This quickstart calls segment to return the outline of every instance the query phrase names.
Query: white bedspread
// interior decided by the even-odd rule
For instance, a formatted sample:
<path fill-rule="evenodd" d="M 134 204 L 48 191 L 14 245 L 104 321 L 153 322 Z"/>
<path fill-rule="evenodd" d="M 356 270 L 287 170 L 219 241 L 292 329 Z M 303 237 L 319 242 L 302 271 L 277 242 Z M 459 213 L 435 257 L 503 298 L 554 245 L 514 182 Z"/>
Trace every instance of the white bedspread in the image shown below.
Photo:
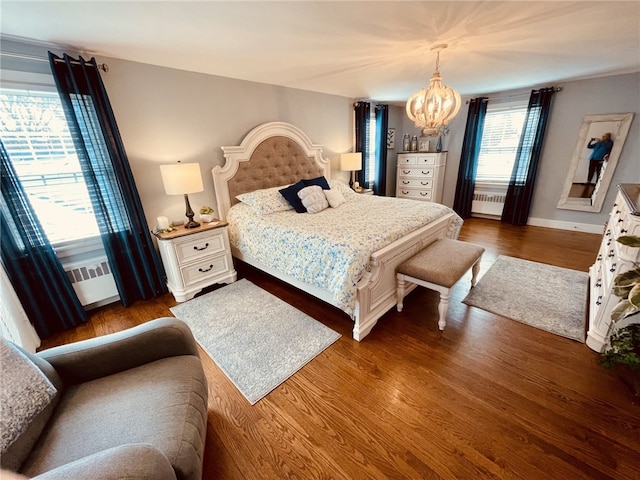
<path fill-rule="evenodd" d="M 297 279 L 330 291 L 335 305 L 350 315 L 354 312 L 356 301 L 356 285 L 367 268 L 371 254 L 403 236 L 452 211 L 449 207 L 434 203 L 405 199 L 364 195 L 349 191 L 344 194 L 348 201 L 337 208 L 329 208 L 316 214 L 300 213 L 291 210 L 259 216 L 247 205 L 240 202 L 230 209 L 227 216 L 230 241 L 242 254 Z M 462 224 L 462 219 L 458 219 L 458 230 Z"/>

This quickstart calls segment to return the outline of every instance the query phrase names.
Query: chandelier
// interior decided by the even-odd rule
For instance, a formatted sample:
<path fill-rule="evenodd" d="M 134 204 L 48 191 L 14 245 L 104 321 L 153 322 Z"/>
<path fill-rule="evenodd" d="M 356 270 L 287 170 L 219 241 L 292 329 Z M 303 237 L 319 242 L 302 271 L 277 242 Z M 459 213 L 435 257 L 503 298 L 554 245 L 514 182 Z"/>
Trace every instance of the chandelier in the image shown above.
<path fill-rule="evenodd" d="M 441 77 L 439 70 L 439 59 L 440 51 L 448 46 L 447 44 L 440 44 L 431 48 L 431 50 L 437 50 L 436 63 L 436 68 L 430 80 L 428 89 L 423 88 L 409 98 L 406 104 L 406 111 L 409 118 L 414 122 L 415 126 L 422 129 L 422 136 L 432 136 L 441 135 L 446 128 L 449 121 L 455 117 L 459 110 L 461 105 L 461 99 L 459 93 L 452 89 L 442 84 Z"/>

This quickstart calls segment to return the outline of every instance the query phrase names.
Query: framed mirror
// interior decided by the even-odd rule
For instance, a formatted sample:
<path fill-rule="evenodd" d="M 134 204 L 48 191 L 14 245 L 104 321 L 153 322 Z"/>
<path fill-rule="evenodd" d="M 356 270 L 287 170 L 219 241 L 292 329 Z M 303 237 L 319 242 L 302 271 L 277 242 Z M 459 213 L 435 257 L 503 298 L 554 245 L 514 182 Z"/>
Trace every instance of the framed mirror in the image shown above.
<path fill-rule="evenodd" d="M 600 212 L 634 115 L 633 113 L 590 115 L 584 117 L 565 182 L 564 188 L 558 204 L 558 209 L 564 209 L 594 212 Z"/>

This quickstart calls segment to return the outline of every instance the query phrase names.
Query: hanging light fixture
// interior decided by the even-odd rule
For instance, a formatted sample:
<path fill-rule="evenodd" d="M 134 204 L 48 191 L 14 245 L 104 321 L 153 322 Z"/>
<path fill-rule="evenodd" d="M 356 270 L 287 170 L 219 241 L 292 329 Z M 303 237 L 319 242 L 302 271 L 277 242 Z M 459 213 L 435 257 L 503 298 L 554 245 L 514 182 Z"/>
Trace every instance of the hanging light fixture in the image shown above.
<path fill-rule="evenodd" d="M 441 77 L 439 70 L 439 59 L 440 51 L 448 47 L 448 44 L 440 44 L 431 48 L 431 50 L 437 50 L 436 63 L 436 68 L 429 82 L 428 89 L 423 88 L 408 99 L 406 106 L 406 111 L 409 118 L 414 122 L 415 126 L 422 129 L 422 136 L 432 136 L 441 135 L 450 120 L 454 118 L 460 109 L 461 103 L 461 99 L 459 93 L 452 89 L 442 84 Z"/>

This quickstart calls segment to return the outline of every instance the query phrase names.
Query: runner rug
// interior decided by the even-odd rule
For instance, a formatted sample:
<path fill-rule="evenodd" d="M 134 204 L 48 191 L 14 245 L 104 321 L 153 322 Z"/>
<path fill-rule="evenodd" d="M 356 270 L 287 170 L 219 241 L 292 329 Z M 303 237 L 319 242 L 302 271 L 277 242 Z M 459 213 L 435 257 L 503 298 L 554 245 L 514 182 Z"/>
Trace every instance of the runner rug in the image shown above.
<path fill-rule="evenodd" d="M 340 335 L 297 309 L 245 279 L 233 283 L 171 308 L 172 313 L 190 326 L 197 341 L 252 405 L 257 402 L 295 373 L 338 339 Z"/>
<path fill-rule="evenodd" d="M 588 273 L 505 256 L 500 256 L 465 298 L 464 303 L 543 330 L 581 342 L 585 341 L 586 303 L 588 284 Z"/>

